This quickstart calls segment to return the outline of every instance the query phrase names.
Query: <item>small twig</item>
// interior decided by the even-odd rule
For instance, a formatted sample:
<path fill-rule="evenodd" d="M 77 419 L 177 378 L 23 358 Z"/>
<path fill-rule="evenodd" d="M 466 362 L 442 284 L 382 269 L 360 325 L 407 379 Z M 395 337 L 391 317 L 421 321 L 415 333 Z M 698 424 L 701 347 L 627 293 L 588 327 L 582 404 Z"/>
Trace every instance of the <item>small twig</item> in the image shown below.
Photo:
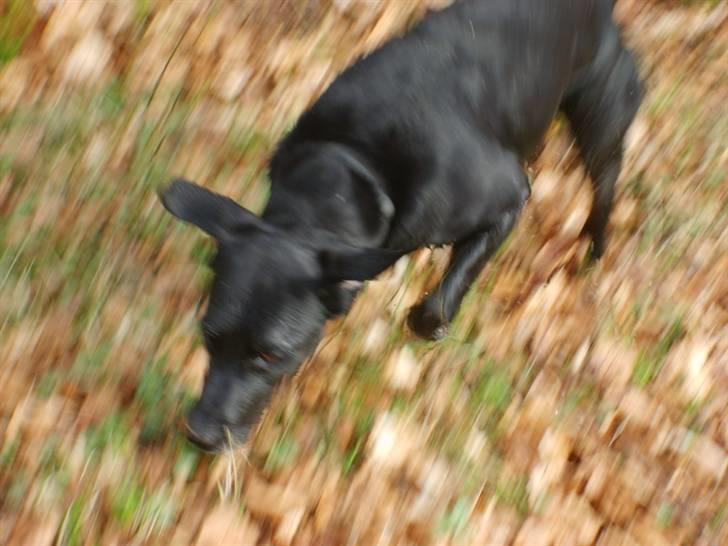
<path fill-rule="evenodd" d="M 155 82 L 152 92 L 146 104 L 144 111 L 146 113 L 150 106 L 158 90 L 162 80 L 173 58 L 181 45 L 182 42 L 189 31 L 190 25 L 186 25 L 182 33 L 171 52 Z"/>
<path fill-rule="evenodd" d="M 569 154 L 573 148 L 575 143 L 575 139 L 572 139 L 570 144 L 566 151 L 562 156 L 559 161 L 556 165 L 554 169 L 557 173 L 559 169 L 565 161 Z"/>
<path fill-rule="evenodd" d="M 615 431 L 612 436 L 608 445 L 611 448 L 615 442 L 619 437 L 625 429 L 630 418 L 628 417 L 620 423 Z"/>

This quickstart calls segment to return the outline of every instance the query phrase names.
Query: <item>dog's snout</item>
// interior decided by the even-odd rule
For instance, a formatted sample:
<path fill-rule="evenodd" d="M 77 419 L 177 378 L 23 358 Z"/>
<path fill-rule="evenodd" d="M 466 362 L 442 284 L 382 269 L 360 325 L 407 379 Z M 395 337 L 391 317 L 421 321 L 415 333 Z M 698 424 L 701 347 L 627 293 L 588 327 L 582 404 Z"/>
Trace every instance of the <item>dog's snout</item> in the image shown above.
<path fill-rule="evenodd" d="M 246 442 L 251 428 L 247 425 L 235 424 L 228 424 L 207 407 L 204 403 L 199 402 L 188 414 L 186 425 L 188 439 L 199 448 L 212 453 L 217 453 L 227 448 L 234 448 Z"/>
<path fill-rule="evenodd" d="M 187 419 L 187 436 L 190 441 L 199 447 L 207 451 L 218 451 L 220 446 L 223 442 L 224 427 L 216 422 L 203 406 L 199 404 L 189 412 Z"/>

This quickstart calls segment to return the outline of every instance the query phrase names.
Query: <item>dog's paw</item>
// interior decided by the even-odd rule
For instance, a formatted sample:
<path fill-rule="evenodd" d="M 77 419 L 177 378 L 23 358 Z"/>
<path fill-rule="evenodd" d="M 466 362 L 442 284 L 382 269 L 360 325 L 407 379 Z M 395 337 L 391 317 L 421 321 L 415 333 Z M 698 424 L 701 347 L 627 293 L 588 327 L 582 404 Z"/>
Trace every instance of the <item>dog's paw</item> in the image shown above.
<path fill-rule="evenodd" d="M 425 301 L 411 308 L 407 320 L 409 328 L 420 338 L 436 341 L 445 337 L 447 333 L 448 327 L 447 321 L 442 318 L 439 314 L 433 312 L 428 306 Z"/>

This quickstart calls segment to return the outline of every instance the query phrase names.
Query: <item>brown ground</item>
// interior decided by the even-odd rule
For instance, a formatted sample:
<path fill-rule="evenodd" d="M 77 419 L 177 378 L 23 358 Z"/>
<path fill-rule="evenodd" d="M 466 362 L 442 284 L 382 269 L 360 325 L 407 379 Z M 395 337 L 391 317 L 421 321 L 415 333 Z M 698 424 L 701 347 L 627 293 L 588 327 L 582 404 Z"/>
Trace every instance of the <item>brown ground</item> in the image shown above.
<path fill-rule="evenodd" d="M 630 136 L 606 257 L 590 271 L 579 267 L 586 248 L 576 239 L 589 207 L 591 195 L 567 132 L 558 122 L 534 170 L 533 196 L 514 235 L 469 295 L 448 339 L 434 345 L 413 339 L 402 324 L 407 309 L 434 280 L 446 252 L 421 251 L 370 284 L 348 317 L 332 326 L 318 353 L 299 375 L 281 388 L 248 451 L 210 459 L 184 444 L 178 420 L 200 386 L 206 363 L 195 328 L 195 306 L 203 293 L 211 244 L 193 230 L 174 224 L 155 199 L 155 189 L 173 174 L 183 174 L 259 210 L 266 199 L 265 158 L 283 132 L 343 66 L 444 1 L 278 0 L 239 3 L 190 1 L 76 2 L 0 0 L 0 474 L 0 544 L 350 544 L 627 545 L 728 544 L 728 118 L 728 5 L 724 2 L 618 1 L 627 36 L 640 55 L 649 93 Z"/>

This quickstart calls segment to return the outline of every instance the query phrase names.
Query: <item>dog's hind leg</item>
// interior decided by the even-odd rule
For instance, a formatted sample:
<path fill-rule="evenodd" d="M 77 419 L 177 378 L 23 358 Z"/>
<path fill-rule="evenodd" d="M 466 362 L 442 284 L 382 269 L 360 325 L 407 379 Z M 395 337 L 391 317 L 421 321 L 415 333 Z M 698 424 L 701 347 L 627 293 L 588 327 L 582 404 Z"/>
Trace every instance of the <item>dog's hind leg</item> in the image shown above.
<path fill-rule="evenodd" d="M 592 238 L 592 258 L 599 259 L 604 252 L 606 241 L 605 232 L 612 207 L 615 185 L 621 171 L 624 137 L 639 107 L 641 100 L 641 86 L 633 57 L 628 50 L 618 46 L 612 63 L 600 62 L 605 68 L 596 63 L 590 70 L 591 74 L 581 82 L 578 88 L 567 95 L 562 107 L 569 120 L 594 189 L 594 198 L 592 208 L 584 228 L 584 233 Z"/>

